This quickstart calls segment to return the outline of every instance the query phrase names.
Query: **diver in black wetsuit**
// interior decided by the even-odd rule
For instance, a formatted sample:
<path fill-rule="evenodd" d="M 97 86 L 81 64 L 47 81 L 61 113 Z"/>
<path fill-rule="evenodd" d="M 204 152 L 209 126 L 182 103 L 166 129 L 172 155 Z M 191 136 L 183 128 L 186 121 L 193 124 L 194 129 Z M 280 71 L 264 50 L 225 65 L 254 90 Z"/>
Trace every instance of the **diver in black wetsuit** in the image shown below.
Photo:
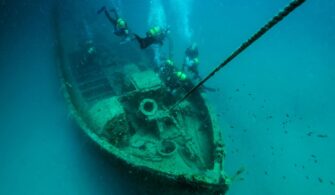
<path fill-rule="evenodd" d="M 199 57 L 199 53 L 197 45 L 194 42 L 191 46 L 186 49 L 185 54 L 184 62 L 182 66 L 182 70 L 185 71 L 185 69 L 193 74 L 193 80 L 198 79 L 200 80 L 201 78 L 199 74 L 198 68 L 199 62 L 200 64 Z"/>
<path fill-rule="evenodd" d="M 167 59 L 160 67 L 159 70 L 159 74 L 162 80 L 166 83 L 174 82 L 172 77 L 173 77 L 174 73 L 176 72 L 176 68 L 174 67 L 174 63 L 171 59 Z"/>
<path fill-rule="evenodd" d="M 198 47 L 196 43 L 193 43 L 191 46 L 186 49 L 185 54 L 186 56 L 192 59 L 194 59 L 198 57 L 199 55 Z"/>
<path fill-rule="evenodd" d="M 158 71 L 160 77 L 164 83 L 170 93 L 170 94 L 173 99 L 182 95 L 184 90 L 190 90 L 193 84 L 191 82 L 187 77 L 186 74 L 179 70 L 174 66 L 174 62 L 170 59 L 166 59 L 161 65 Z"/>
<path fill-rule="evenodd" d="M 107 9 L 106 6 L 103 6 L 97 13 L 99 14 L 103 12 L 104 12 L 109 21 L 112 23 L 114 29 L 114 33 L 116 36 L 123 37 L 125 41 L 127 41 L 131 40 L 131 38 L 128 26 L 125 20 L 120 17 L 119 16 L 117 12 L 114 8 L 110 10 L 110 13 Z M 111 14 L 112 12 L 113 16 Z"/>
<path fill-rule="evenodd" d="M 189 47 L 187 48 L 185 52 L 185 56 L 184 61 L 182 65 L 182 71 L 187 71 L 193 74 L 193 82 L 198 81 L 199 81 L 202 79 L 199 73 L 199 72 L 198 68 L 200 63 L 199 58 L 199 51 L 196 43 L 194 43 Z M 204 91 L 209 91 L 213 92 L 217 90 L 216 89 L 209 87 L 203 85 L 201 88 Z"/>
<path fill-rule="evenodd" d="M 82 54 L 80 62 L 80 65 L 83 66 L 89 65 L 97 63 L 96 61 L 97 51 L 92 40 L 88 40 L 90 41 L 86 41 L 83 45 L 81 45 Z"/>
<path fill-rule="evenodd" d="M 169 30 L 168 28 L 162 29 L 162 28 L 158 26 L 155 26 L 148 30 L 148 31 L 145 38 L 141 38 L 139 35 L 135 34 L 134 35 L 136 40 L 139 42 L 141 49 L 144 49 L 148 47 L 153 44 L 158 44 L 162 46 L 163 44 L 163 42 L 169 32 Z"/>

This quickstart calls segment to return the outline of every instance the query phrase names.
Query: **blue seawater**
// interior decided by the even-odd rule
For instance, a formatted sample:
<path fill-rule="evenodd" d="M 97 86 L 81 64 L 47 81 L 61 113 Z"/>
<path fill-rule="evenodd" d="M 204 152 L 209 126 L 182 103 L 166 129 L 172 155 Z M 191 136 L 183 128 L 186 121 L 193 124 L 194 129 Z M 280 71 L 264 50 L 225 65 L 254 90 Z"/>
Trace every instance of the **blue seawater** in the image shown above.
<path fill-rule="evenodd" d="M 207 95 L 219 119 L 220 124 L 225 136 L 225 143 L 227 151 L 225 167 L 228 174 L 232 175 L 242 166 L 246 170 L 239 179 L 232 184 L 228 194 L 235 195 L 255 194 L 259 195 L 324 194 L 335 194 L 335 15 L 335 0 L 316 1 L 308 0 L 305 3 L 256 42 L 208 81 L 206 85 L 217 88 L 219 91 Z M 56 43 L 52 19 L 52 6 L 72 1 L 12 0 L 0 0 L 0 154 L 0 194 L 138 194 L 141 187 L 134 184 L 121 172 L 114 167 L 108 156 L 86 138 L 69 115 L 67 106 L 63 97 L 57 68 Z M 132 30 L 144 35 L 149 26 L 154 24 L 170 26 L 174 42 L 173 55 L 175 61 L 181 65 L 185 48 L 192 42 L 198 42 L 201 63 L 199 69 L 203 77 L 219 64 L 282 8 L 289 3 L 289 0 L 268 1 L 264 0 L 250 1 L 234 0 L 127 0 L 105 1 L 82 0 L 77 2 L 79 6 L 63 19 L 82 21 L 88 26 L 85 33 L 90 37 L 100 27 L 105 29 L 109 25 L 105 18 L 96 15 L 96 11 L 103 5 L 116 6 L 131 25 Z M 89 14 L 83 16 L 76 13 L 77 9 Z M 110 32 L 106 32 L 106 37 L 114 35 Z"/>

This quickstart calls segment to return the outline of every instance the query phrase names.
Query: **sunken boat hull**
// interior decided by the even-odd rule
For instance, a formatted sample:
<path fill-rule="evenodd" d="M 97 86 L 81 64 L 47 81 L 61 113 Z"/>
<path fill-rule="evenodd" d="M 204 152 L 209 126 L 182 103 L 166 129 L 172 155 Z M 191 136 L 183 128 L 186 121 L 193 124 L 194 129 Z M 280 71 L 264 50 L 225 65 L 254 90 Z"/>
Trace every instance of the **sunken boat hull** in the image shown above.
<path fill-rule="evenodd" d="M 224 175 L 224 147 L 221 132 L 217 125 L 214 115 L 210 110 L 202 94 L 197 92 L 171 110 L 172 105 L 184 94 L 189 90 L 190 84 L 175 86 L 173 92 L 162 75 L 156 72 L 149 53 L 142 51 L 133 44 L 121 45 L 113 40 L 106 40 L 102 41 L 89 39 L 76 41 L 65 33 L 59 32 L 57 27 L 59 45 L 58 50 L 60 58 L 60 71 L 65 97 L 69 104 L 72 115 L 80 126 L 88 136 L 92 140 L 118 162 L 120 166 L 127 173 L 131 173 L 145 189 L 145 193 L 153 194 L 157 193 L 166 194 L 224 194 L 228 188 L 229 179 Z"/>
<path fill-rule="evenodd" d="M 197 92 L 171 110 L 168 109 L 178 100 L 179 95 L 173 95 L 158 74 L 145 64 L 138 65 L 137 62 L 127 60 L 118 62 L 108 55 L 104 56 L 94 56 L 95 60 L 89 62 L 83 50 L 75 51 L 69 55 L 68 63 L 62 64 L 62 78 L 64 85 L 65 96 L 70 105 L 72 114 L 80 126 L 90 138 L 115 158 L 132 168 L 134 172 L 147 180 L 157 178 L 153 180 L 162 186 L 169 186 L 170 193 L 178 191 L 197 193 L 224 193 L 227 188 L 223 167 L 223 162 L 224 153 L 221 133 L 217 126 L 213 115 L 201 94 Z M 182 94 L 187 91 L 182 87 L 178 93 Z M 151 62 L 141 59 L 147 63 Z"/>

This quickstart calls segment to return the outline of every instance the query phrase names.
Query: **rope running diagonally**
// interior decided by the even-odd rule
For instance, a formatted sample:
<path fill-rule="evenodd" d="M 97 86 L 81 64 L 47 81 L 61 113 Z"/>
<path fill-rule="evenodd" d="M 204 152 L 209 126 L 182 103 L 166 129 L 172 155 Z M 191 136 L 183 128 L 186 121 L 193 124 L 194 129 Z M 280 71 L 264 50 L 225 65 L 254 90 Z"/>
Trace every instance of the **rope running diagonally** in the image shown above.
<path fill-rule="evenodd" d="M 304 0 L 294 0 L 275 16 L 257 32 L 252 36 L 245 42 L 236 50 L 222 63 L 218 66 L 209 74 L 202 80 L 196 85 L 179 100 L 168 110 L 173 110 L 176 106 L 187 98 L 200 87 L 209 79 L 213 76 L 222 68 L 226 65 L 236 57 L 243 51 L 262 36 L 269 30 L 278 23 L 282 20 L 289 14 L 293 11 L 303 3 L 306 1 Z"/>

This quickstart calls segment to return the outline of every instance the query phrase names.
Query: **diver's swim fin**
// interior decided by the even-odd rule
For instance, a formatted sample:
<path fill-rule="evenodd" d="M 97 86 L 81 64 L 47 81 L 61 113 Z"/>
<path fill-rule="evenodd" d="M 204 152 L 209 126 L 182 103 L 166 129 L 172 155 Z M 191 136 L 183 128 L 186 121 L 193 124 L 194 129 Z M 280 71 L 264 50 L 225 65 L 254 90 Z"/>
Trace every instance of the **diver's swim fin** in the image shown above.
<path fill-rule="evenodd" d="M 136 34 L 134 34 L 135 38 L 138 42 L 140 44 L 140 48 L 143 49 L 147 48 L 148 47 L 153 43 L 155 42 L 150 38 L 146 37 L 147 38 L 142 38 L 140 37 Z"/>
<path fill-rule="evenodd" d="M 97 14 L 100 14 L 106 10 L 106 6 L 104 6 L 100 8 L 97 12 Z"/>
<path fill-rule="evenodd" d="M 204 91 L 212 92 L 216 92 L 217 90 L 217 89 L 209 87 L 203 85 L 202 88 Z"/>

